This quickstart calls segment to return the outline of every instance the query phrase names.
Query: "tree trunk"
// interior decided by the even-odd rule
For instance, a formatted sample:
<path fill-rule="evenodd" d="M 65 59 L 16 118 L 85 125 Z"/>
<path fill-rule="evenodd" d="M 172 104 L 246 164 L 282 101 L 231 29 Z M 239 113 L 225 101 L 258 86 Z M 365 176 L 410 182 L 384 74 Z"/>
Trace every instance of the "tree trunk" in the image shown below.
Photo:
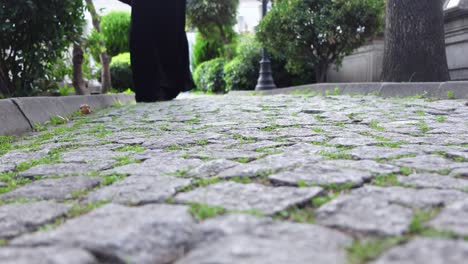
<path fill-rule="evenodd" d="M 329 65 L 328 63 L 323 62 L 321 63 L 317 63 L 319 64 L 315 67 L 316 81 L 318 83 L 322 83 L 326 82 L 327 73 Z"/>
<path fill-rule="evenodd" d="M 5 72 L 1 69 L 0 70 L 0 94 L 1 94 L 6 97 L 12 96 L 11 95 L 12 86 L 9 80 L 9 78 L 7 78 L 7 73 L 3 73 Z"/>
<path fill-rule="evenodd" d="M 102 66 L 101 73 L 101 82 L 102 88 L 101 93 L 105 94 L 105 93 L 109 92 L 112 86 L 111 81 L 110 65 L 111 59 L 107 52 L 104 52 L 100 54 L 101 68 Z"/>
<path fill-rule="evenodd" d="M 84 52 L 80 44 L 74 44 L 73 51 L 73 85 L 75 89 L 76 94 L 79 95 L 86 95 L 90 94 L 90 93 L 86 86 L 83 76 L 83 68 L 84 56 Z"/>
<path fill-rule="evenodd" d="M 112 85 L 111 82 L 110 65 L 111 59 L 109 55 L 108 55 L 106 51 L 103 51 L 100 55 L 100 60 L 102 68 L 101 71 L 101 82 L 102 88 L 101 93 L 105 94 L 106 93 L 110 90 Z M 94 29 L 99 33 L 101 33 L 100 22 L 100 17 L 98 13 L 96 11 L 94 4 L 92 0 L 86 0 L 86 4 L 89 11 L 91 15 Z M 105 47 L 105 42 L 100 42 L 101 46 Z"/>
<path fill-rule="evenodd" d="M 409 1 L 393 0 L 387 0 L 387 6 L 384 59 L 382 78 L 383 81 L 392 82 L 440 82 L 450 80 L 447 62 L 446 53 L 444 26 L 443 4 L 441 0 L 413 0 Z"/>

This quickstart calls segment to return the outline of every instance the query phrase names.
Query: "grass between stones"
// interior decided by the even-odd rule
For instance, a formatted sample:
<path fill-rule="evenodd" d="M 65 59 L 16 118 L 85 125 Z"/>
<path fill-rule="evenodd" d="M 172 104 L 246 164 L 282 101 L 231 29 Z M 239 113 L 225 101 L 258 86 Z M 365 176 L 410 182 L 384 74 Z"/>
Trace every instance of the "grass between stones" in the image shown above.
<path fill-rule="evenodd" d="M 313 224 L 315 221 L 315 210 L 325 204 L 333 200 L 346 191 L 334 191 L 330 190 L 319 196 L 313 198 L 312 200 L 305 204 L 293 206 L 274 215 L 273 219 L 281 221 L 290 221 L 300 223 Z"/>
<path fill-rule="evenodd" d="M 373 120 L 369 123 L 369 127 L 372 129 L 379 131 L 384 131 L 385 129 L 384 127 L 380 126 L 379 122 L 375 120 Z"/>
<path fill-rule="evenodd" d="M 179 193 L 184 192 L 188 192 L 200 187 L 202 187 L 217 183 L 221 182 L 222 180 L 223 179 L 215 178 L 210 178 L 206 179 L 198 179 L 193 181 L 190 185 L 180 188 L 177 190 Z"/>
<path fill-rule="evenodd" d="M 462 239 L 467 240 L 467 237 L 461 237 L 454 233 L 449 231 L 437 230 L 426 226 L 426 223 L 435 218 L 440 213 L 440 208 L 434 208 L 430 209 L 420 209 L 415 211 L 407 234 L 401 236 L 382 238 L 376 238 L 356 240 L 353 243 L 347 250 L 348 256 L 348 264 L 362 264 L 377 259 L 381 254 L 395 246 L 405 243 L 416 237 L 429 237 L 434 238 L 457 239 Z"/>
<path fill-rule="evenodd" d="M 189 211 L 194 218 L 198 221 L 201 221 L 210 218 L 225 214 L 228 211 L 224 208 L 219 206 L 212 206 L 204 204 L 194 203 L 190 203 L 189 206 L 190 207 Z"/>
<path fill-rule="evenodd" d="M 347 248 L 348 258 L 348 264 L 362 264 L 375 259 L 381 255 L 382 253 L 395 246 L 403 243 L 408 240 L 404 237 L 389 237 L 391 238 L 375 239 L 364 241 L 354 241 L 351 246 Z"/>
<path fill-rule="evenodd" d="M 431 130 L 425 121 L 421 120 L 417 123 L 418 128 L 420 129 L 422 133 L 426 133 Z"/>
<path fill-rule="evenodd" d="M 0 136 L 0 156 L 5 154 L 11 150 L 13 149 L 12 143 L 16 140 L 16 137 L 14 136 Z"/>
<path fill-rule="evenodd" d="M 317 153 L 327 159 L 334 160 L 341 160 L 339 159 L 346 160 L 352 160 L 354 159 L 352 155 L 347 153 L 345 153 L 346 149 L 341 149 L 343 150 L 340 150 L 333 152 L 322 150 Z"/>
<path fill-rule="evenodd" d="M 131 164 L 136 164 L 141 163 L 141 160 L 133 159 L 132 159 L 130 155 L 128 155 L 126 156 L 119 157 L 115 157 L 112 159 L 118 162 L 112 166 L 115 167 L 113 168 Z"/>
<path fill-rule="evenodd" d="M 147 150 L 148 149 L 139 145 L 129 145 L 127 146 L 121 147 L 116 149 L 115 151 L 120 152 L 132 152 L 141 153 Z"/>
<path fill-rule="evenodd" d="M 73 204 L 65 215 L 65 216 L 55 219 L 52 223 L 46 224 L 38 228 L 37 227 L 37 231 L 44 232 L 52 230 L 60 226 L 65 223 L 66 220 L 69 219 L 75 218 L 90 212 L 103 206 L 111 202 L 109 201 L 98 201 L 100 202 L 85 204 Z"/>
<path fill-rule="evenodd" d="M 447 116 L 436 116 L 436 121 L 440 123 L 446 122 L 445 121 L 449 118 Z"/>

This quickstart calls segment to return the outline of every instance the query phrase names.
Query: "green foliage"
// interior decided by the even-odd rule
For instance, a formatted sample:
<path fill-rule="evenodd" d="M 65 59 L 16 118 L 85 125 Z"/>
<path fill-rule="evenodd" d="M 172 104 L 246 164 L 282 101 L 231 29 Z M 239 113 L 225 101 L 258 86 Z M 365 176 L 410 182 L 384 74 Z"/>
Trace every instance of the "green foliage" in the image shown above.
<path fill-rule="evenodd" d="M 59 88 L 59 94 L 62 96 L 66 96 L 70 95 L 73 91 L 73 87 L 71 87 L 66 84 L 64 86 L 60 87 Z"/>
<path fill-rule="evenodd" d="M 377 240 L 363 241 L 356 241 L 347 249 L 348 253 L 348 264 L 355 264 L 366 263 L 377 258 L 379 256 L 385 251 L 405 241 L 407 239 L 403 237 L 392 237 L 390 238 L 386 238 Z"/>
<path fill-rule="evenodd" d="M 237 21 L 237 11 L 239 4 L 239 0 L 212 0 L 208 1 L 204 0 L 187 0 L 187 21 L 189 27 L 196 28 L 205 36 L 212 31 L 214 27 L 218 28 L 221 37 L 227 40 L 227 35 L 224 31 L 224 29 L 233 27 Z"/>
<path fill-rule="evenodd" d="M 195 45 L 194 45 L 192 65 L 194 69 L 202 63 L 210 60 L 215 58 L 222 57 L 223 49 L 224 44 L 221 39 L 214 34 L 211 34 L 207 37 L 203 36 L 199 31 L 196 35 Z"/>
<path fill-rule="evenodd" d="M 41 90 L 41 81 L 48 78 L 47 73 L 70 45 L 81 37 L 84 20 L 84 8 L 82 0 L 71 0 L 67 1 L 59 0 L 18 0 L 14 1 L 0 1 L 0 52 L 0 92 L 5 96 L 24 96 L 38 94 Z"/>
<path fill-rule="evenodd" d="M 198 32 L 194 49 L 193 68 L 195 68 L 204 62 L 220 57 L 230 60 L 235 56 L 237 36 L 232 27 L 236 24 L 237 10 L 239 4 L 239 0 L 213 0 L 209 1 L 201 0 L 187 0 L 187 18 L 188 26 L 194 28 L 198 29 Z"/>
<path fill-rule="evenodd" d="M 261 53 L 260 55 L 261 45 L 252 38 L 247 37 L 242 39 L 238 46 L 237 50 L 238 54 L 233 60 L 226 64 L 224 69 L 226 85 L 228 90 L 252 90 L 255 88 L 259 74 L 259 63 L 261 59 Z"/>
<path fill-rule="evenodd" d="M 6 153 L 12 149 L 13 149 L 12 143 L 14 142 L 15 138 L 14 136 L 1 136 L 0 134 L 0 155 L 6 154 Z"/>
<path fill-rule="evenodd" d="M 199 89 L 205 92 L 212 93 L 224 93 L 228 92 L 224 78 L 224 70 L 225 60 L 221 58 L 217 58 L 203 63 L 198 66 L 194 73 L 194 80 L 198 88 Z"/>
<path fill-rule="evenodd" d="M 287 67 L 291 72 L 295 72 L 306 67 L 314 67 L 317 81 L 324 81 L 328 67 L 332 63 L 340 64 L 344 56 L 349 54 L 364 43 L 370 37 L 374 36 L 381 29 L 382 15 L 384 8 L 384 0 L 337 0 L 333 1 L 325 0 L 283 0 L 275 2 L 274 7 L 263 20 L 257 30 L 257 36 L 262 44 L 274 53 L 280 53 L 286 56 L 288 63 Z"/>
<path fill-rule="evenodd" d="M 212 206 L 201 204 L 197 204 L 195 203 L 190 205 L 190 209 L 189 211 L 195 219 L 199 221 L 214 217 L 226 213 L 226 209 L 223 208 L 218 206 Z"/>
<path fill-rule="evenodd" d="M 112 58 L 110 66 L 111 79 L 112 83 L 112 88 L 119 92 L 123 92 L 129 89 L 133 89 L 133 78 L 131 66 L 130 53 L 122 53 Z"/>
<path fill-rule="evenodd" d="M 131 20 L 131 16 L 129 12 L 121 11 L 113 11 L 102 17 L 101 18 L 101 33 L 98 33 L 94 28 L 87 38 L 87 47 L 92 55 L 94 60 L 98 63 L 100 60 L 100 54 L 105 51 L 112 57 L 116 56 L 119 54 L 129 52 L 129 33 Z M 101 43 L 106 43 L 104 48 Z"/>
<path fill-rule="evenodd" d="M 253 90 L 256 86 L 259 74 L 261 55 L 261 45 L 253 37 L 245 36 L 239 39 L 239 43 L 237 47 L 237 54 L 235 58 L 225 65 L 224 71 L 227 90 Z M 297 74 L 290 74 L 285 68 L 286 61 L 284 57 L 274 53 L 274 56 L 271 56 L 272 69 L 276 85 L 279 87 L 287 87 L 287 86 L 304 84 L 313 81 L 313 75 L 309 74 L 310 69 L 303 69 Z"/>

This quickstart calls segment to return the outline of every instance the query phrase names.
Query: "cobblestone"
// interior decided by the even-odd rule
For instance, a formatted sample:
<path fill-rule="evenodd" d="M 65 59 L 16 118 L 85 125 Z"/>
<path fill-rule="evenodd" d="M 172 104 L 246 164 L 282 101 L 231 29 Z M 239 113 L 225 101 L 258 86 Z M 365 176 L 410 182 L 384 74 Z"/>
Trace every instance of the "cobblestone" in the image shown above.
<path fill-rule="evenodd" d="M 184 95 L 175 101 L 112 107 L 58 127 L 50 125 L 44 130 L 15 140 L 10 151 L 0 155 L 0 263 L 176 263 L 180 264 L 203 263 L 348 263 L 355 247 L 377 238 L 376 246 L 390 239 L 401 238 L 403 242 L 377 252 L 375 247 L 364 248 L 362 254 L 375 256 L 359 264 L 370 263 L 465 263 L 467 258 L 468 216 L 467 210 L 468 188 L 468 107 L 463 100 L 386 99 L 370 96 L 313 96 L 305 94 L 269 96 L 206 96 Z"/>

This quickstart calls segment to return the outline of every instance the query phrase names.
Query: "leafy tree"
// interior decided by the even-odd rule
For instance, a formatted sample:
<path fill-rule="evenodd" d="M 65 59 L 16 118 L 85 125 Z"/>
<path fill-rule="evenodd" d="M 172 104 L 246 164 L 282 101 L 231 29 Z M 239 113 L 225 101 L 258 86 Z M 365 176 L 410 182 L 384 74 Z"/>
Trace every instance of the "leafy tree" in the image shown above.
<path fill-rule="evenodd" d="M 97 61 L 99 61 L 99 57 L 102 52 L 105 51 L 112 57 L 122 53 L 129 52 L 129 33 L 131 20 L 131 16 L 129 12 L 121 11 L 113 11 L 104 16 L 102 16 L 99 25 L 100 32 L 95 28 L 88 37 L 89 44 L 93 58 Z M 101 44 L 105 44 L 104 48 Z"/>
<path fill-rule="evenodd" d="M 387 0 L 387 16 L 383 72 L 382 77 L 383 81 L 398 82 L 406 82 L 410 81 L 421 82 L 437 82 L 446 81 L 450 79 L 447 62 L 445 41 L 443 5 L 446 1 L 436 0 L 415 0 L 409 1 Z"/>
<path fill-rule="evenodd" d="M 215 29 L 218 31 L 224 43 L 227 44 L 232 40 L 229 37 L 229 31 L 237 22 L 237 11 L 239 4 L 239 0 L 187 0 L 187 17 L 188 25 L 193 28 L 197 28 L 204 36 L 208 36 Z"/>
<path fill-rule="evenodd" d="M 101 16 L 97 12 L 95 8 L 93 0 L 85 0 L 87 8 L 91 16 L 94 29 L 94 36 L 98 39 L 91 39 L 90 43 L 94 45 L 90 45 L 91 51 L 95 55 L 94 57 L 96 61 L 100 61 L 102 68 L 101 73 L 101 77 L 102 93 L 105 93 L 110 90 L 111 86 L 111 81 L 110 64 L 111 58 L 108 54 L 105 48 L 106 44 L 105 40 L 102 36 L 101 23 Z"/>
<path fill-rule="evenodd" d="M 260 24 L 257 30 L 258 40 L 274 54 L 279 53 L 284 54 L 288 61 L 288 69 L 292 72 L 298 72 L 303 68 L 314 67 L 317 82 L 325 81 L 328 67 L 333 63 L 340 64 L 343 58 L 364 43 L 370 37 L 374 36 L 381 26 L 384 1 L 378 0 L 276 0 L 274 6 Z"/>
<path fill-rule="evenodd" d="M 84 21 L 82 0 L 9 0 L 0 2 L 0 93 L 9 96 L 26 96 L 38 91 L 37 80 L 47 78 L 47 72 L 68 47 L 79 39 L 81 35 Z"/>

